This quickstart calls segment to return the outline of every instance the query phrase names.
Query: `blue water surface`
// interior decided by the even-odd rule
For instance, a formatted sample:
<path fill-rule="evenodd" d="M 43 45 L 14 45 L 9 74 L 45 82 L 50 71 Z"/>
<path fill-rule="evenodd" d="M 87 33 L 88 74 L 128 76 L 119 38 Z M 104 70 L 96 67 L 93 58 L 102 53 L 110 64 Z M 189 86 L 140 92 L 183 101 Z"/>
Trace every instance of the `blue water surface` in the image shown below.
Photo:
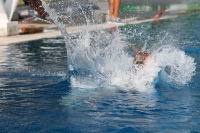
<path fill-rule="evenodd" d="M 143 44 L 148 43 L 152 44 L 161 41 L 162 37 L 165 36 L 167 37 L 163 39 L 168 40 L 183 51 L 189 56 L 195 58 L 196 68 L 196 73 L 188 84 L 176 87 L 160 82 L 156 87 L 156 92 L 149 94 L 143 93 L 127 92 L 122 90 L 105 87 L 82 89 L 78 87 L 71 87 L 69 80 L 66 79 L 67 69 L 67 55 L 64 41 L 62 37 L 48 39 L 44 39 L 16 44 L 12 44 L 0 46 L 1 51 L 0 60 L 0 133 L 16 133 L 20 132 L 24 133 L 28 132 L 51 133 L 57 132 L 64 133 L 108 133 L 112 132 L 116 133 L 149 132 L 164 132 L 168 133 L 175 132 L 189 132 L 196 133 L 200 132 L 200 78 L 199 74 L 200 56 L 200 14 L 191 14 L 172 19 L 135 25 L 120 27 L 126 32 L 125 28 L 134 29 L 142 33 L 142 36 L 138 35 L 134 36 L 131 41 Z M 167 44 L 167 41 L 162 42 Z M 167 33 L 171 35 L 166 36 Z M 174 40 L 171 39 L 173 36 Z"/>

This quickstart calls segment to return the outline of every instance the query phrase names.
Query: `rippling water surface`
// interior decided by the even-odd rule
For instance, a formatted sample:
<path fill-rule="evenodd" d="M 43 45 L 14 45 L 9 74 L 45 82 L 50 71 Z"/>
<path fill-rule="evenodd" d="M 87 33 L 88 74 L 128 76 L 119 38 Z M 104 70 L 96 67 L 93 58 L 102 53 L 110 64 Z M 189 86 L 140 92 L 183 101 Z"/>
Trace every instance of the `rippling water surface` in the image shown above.
<path fill-rule="evenodd" d="M 0 131 L 3 132 L 93 132 L 117 132 L 115 133 L 127 132 L 200 132 L 200 88 L 199 83 L 200 79 L 199 75 L 200 53 L 200 14 L 192 14 L 194 15 L 181 16 L 177 18 L 173 19 L 135 25 L 130 25 L 119 28 L 131 42 L 144 45 L 143 48 L 150 50 L 161 63 L 169 65 L 179 63 L 175 69 L 166 67 L 164 70 L 166 75 L 159 71 L 158 76 L 159 81 L 154 84 L 152 93 L 144 93 L 149 91 L 147 87 L 145 91 L 138 91 L 127 89 L 117 84 L 113 85 L 99 85 L 95 87 L 87 84 L 74 84 L 71 73 L 67 74 L 68 70 L 67 54 L 63 37 L 58 38 L 44 39 L 16 44 L 12 44 L 0 46 L 1 55 L 0 56 Z M 186 75 L 190 69 L 186 68 L 195 62 L 195 75 Z M 163 46 L 174 49 L 167 52 L 167 50 L 160 50 L 161 54 L 156 50 Z M 164 78 L 172 78 L 175 83 Z M 190 64 L 180 60 L 182 59 L 187 60 Z M 81 81 L 85 79 L 81 74 Z M 169 60 L 167 54 L 171 54 Z M 178 61 L 175 53 L 179 56 Z M 77 79 L 79 73 L 76 73 Z M 176 72 L 171 71 L 176 69 Z M 128 48 L 127 52 L 130 52 Z"/>

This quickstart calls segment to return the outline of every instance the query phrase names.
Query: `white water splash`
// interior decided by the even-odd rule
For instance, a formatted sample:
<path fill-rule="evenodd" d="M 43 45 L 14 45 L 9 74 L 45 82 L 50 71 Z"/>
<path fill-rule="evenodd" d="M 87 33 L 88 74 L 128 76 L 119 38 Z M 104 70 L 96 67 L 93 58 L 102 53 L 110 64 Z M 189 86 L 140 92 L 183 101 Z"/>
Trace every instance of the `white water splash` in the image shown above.
<path fill-rule="evenodd" d="M 195 67 L 194 59 L 188 56 L 182 51 L 172 46 L 162 46 L 157 50 L 152 52 L 152 60 L 147 63 L 142 68 L 133 63 L 133 57 L 127 54 L 124 49 L 128 44 L 124 42 L 120 41 L 124 37 L 118 31 L 114 35 L 110 35 L 112 41 L 107 45 L 103 47 L 99 46 L 93 49 L 91 45 L 88 45 L 88 40 L 83 37 L 82 39 L 77 39 L 84 44 L 79 43 L 79 48 L 75 48 L 74 53 L 73 59 L 77 65 L 75 69 L 84 69 L 90 71 L 89 76 L 83 75 L 76 75 L 75 74 L 76 78 L 72 77 L 71 83 L 76 86 L 79 84 L 80 86 L 88 84 L 93 85 L 96 87 L 103 84 L 115 86 L 119 87 L 120 89 L 150 93 L 155 92 L 155 84 L 159 78 L 161 78 L 167 83 L 175 84 L 179 85 L 183 85 L 187 84 L 195 73 L 196 65 Z M 159 76 L 159 72 L 163 72 L 164 77 L 160 77 Z M 98 37 L 100 34 L 98 32 Z"/>
<path fill-rule="evenodd" d="M 154 53 L 154 55 L 156 59 L 159 66 L 165 74 L 165 79 L 167 79 L 166 83 L 167 82 L 174 82 L 179 85 L 183 85 L 189 82 L 194 74 L 195 74 L 196 64 L 195 62 L 194 64 L 194 58 L 188 56 L 182 51 L 172 46 L 162 46 L 159 50 Z"/>
<path fill-rule="evenodd" d="M 174 83 L 178 85 L 182 85 L 187 84 L 195 73 L 196 65 L 195 67 L 194 59 L 188 56 L 182 51 L 172 46 L 163 46 L 159 48 L 159 50 L 152 52 L 152 60 L 147 63 L 142 68 L 134 64 L 133 63 L 133 57 L 127 54 L 124 49 L 128 44 L 124 42 L 120 41 L 124 37 L 118 32 L 114 34 L 109 36 L 113 40 L 104 47 L 102 46 L 96 46 L 94 50 L 90 43 L 90 46 L 88 40 L 84 37 L 77 39 L 82 43 L 74 50 L 74 54 L 73 59 L 75 62 L 75 69 L 83 69 L 89 71 L 89 76 L 85 75 L 80 75 L 81 71 L 74 79 L 74 74 L 71 79 L 73 85 L 77 86 L 85 84 L 95 85 L 94 87 L 101 85 L 109 85 L 116 86 L 122 89 L 142 92 L 149 93 L 156 91 L 154 87 L 158 78 L 163 78 L 166 82 L 170 83 Z M 159 72 L 164 73 L 165 77 L 159 77 Z M 100 36 L 101 33 L 98 32 L 97 36 Z M 83 34 L 86 36 L 90 36 L 92 35 Z"/>
<path fill-rule="evenodd" d="M 60 29 L 65 39 L 68 56 L 68 65 L 69 65 L 71 85 L 76 87 L 85 88 L 96 88 L 102 86 L 112 86 L 129 91 L 129 90 L 148 93 L 154 92 L 155 90 L 154 86 L 156 81 L 160 78 L 164 78 L 165 82 L 181 85 L 187 84 L 195 73 L 196 65 L 195 67 L 194 59 L 188 56 L 182 51 L 172 46 L 161 46 L 159 50 L 153 51 L 148 51 L 152 53 L 152 60 L 145 65 L 141 68 L 133 63 L 133 57 L 128 54 L 125 50 L 125 48 L 130 47 L 128 43 L 123 41 L 126 35 L 121 34 L 120 31 L 116 31 L 116 32 L 112 34 L 105 30 L 101 30 L 90 32 L 86 29 L 83 29 L 83 32 L 77 35 L 71 36 L 66 32 L 66 28 L 64 24 L 58 22 L 58 17 L 56 13 L 47 6 L 49 5 L 43 3 L 45 8 Z M 164 77 L 159 77 L 159 72 L 163 73 Z"/>

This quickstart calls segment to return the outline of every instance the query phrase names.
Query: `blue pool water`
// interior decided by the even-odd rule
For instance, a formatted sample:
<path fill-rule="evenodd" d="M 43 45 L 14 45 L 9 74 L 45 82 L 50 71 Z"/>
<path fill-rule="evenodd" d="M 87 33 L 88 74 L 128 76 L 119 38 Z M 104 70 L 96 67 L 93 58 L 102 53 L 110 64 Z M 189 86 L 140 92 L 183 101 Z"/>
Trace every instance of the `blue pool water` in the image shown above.
<path fill-rule="evenodd" d="M 48 39 L 44 39 L 16 44 L 12 44 L 0 46 L 1 55 L 0 56 L 0 132 L 4 133 L 27 132 L 53 132 L 75 133 L 112 132 L 116 133 L 139 132 L 190 132 L 195 133 L 200 132 L 200 79 L 199 75 L 200 55 L 200 14 L 184 15 L 174 19 L 165 20 L 158 22 L 153 22 L 136 25 L 129 25 L 120 28 L 121 34 L 125 34 L 128 40 L 138 45 L 141 44 L 153 53 L 162 46 L 166 46 L 169 55 L 165 54 L 165 49 L 159 54 L 154 55 L 161 57 L 160 62 L 167 60 L 166 66 L 171 65 L 170 70 L 167 67 L 163 70 L 158 71 L 156 78 L 153 83 L 153 88 L 146 86 L 141 86 L 146 88 L 141 91 L 139 86 L 135 89 L 128 89 L 120 84 L 109 84 L 99 83 L 94 87 L 84 70 L 80 70 L 81 67 L 86 68 L 84 62 L 79 66 L 72 68 L 68 72 L 68 60 L 64 39 L 61 37 Z M 193 69 L 191 64 L 193 60 L 195 64 L 195 75 L 187 75 L 191 68 Z M 180 65 L 175 63 L 181 59 L 183 54 L 183 59 L 189 61 Z M 175 70 L 179 72 L 168 72 L 177 66 Z M 129 48 L 125 48 L 127 53 L 131 53 Z M 96 77 L 91 77 L 96 83 Z M 139 83 L 134 85 L 143 84 L 139 79 Z M 166 79 L 171 77 L 173 81 Z M 95 58 L 96 62 L 101 62 Z M 176 55 L 179 56 L 177 61 Z M 188 70 L 187 66 L 191 66 Z M 166 76 L 167 72 L 170 76 Z M 111 81 L 109 77 L 106 79 Z M 169 61 L 167 57 L 170 57 Z"/>

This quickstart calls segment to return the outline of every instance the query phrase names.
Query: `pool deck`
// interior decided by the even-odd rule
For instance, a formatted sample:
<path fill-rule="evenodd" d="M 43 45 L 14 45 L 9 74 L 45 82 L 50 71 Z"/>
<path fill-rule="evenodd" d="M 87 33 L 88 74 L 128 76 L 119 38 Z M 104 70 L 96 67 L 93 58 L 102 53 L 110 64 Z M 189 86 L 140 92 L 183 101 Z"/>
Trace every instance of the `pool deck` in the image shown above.
<path fill-rule="evenodd" d="M 28 41 L 41 39 L 44 38 L 49 38 L 61 36 L 61 34 L 59 30 L 58 30 L 56 25 L 50 24 L 19 24 L 19 28 L 26 27 L 26 28 L 31 27 L 40 28 L 38 27 L 43 27 L 45 31 L 45 32 L 40 33 L 28 34 L 21 34 L 13 36 L 4 37 L 0 37 L 0 45 L 4 45 L 17 43 L 24 42 Z M 125 24 L 116 24 L 102 23 L 104 24 L 91 25 L 86 28 L 90 30 L 90 31 L 100 29 L 108 29 L 117 26 L 122 26 Z M 128 19 L 124 19 L 127 23 L 128 24 L 136 24 L 148 22 L 154 21 L 154 19 L 151 19 L 137 20 L 137 18 L 126 18 Z M 81 32 L 81 30 L 82 28 L 79 27 L 85 27 L 87 26 L 78 26 L 74 27 L 68 27 L 66 28 L 68 33 L 70 34 L 75 33 Z M 174 18 L 178 16 L 165 16 L 158 19 L 158 20 Z"/>

